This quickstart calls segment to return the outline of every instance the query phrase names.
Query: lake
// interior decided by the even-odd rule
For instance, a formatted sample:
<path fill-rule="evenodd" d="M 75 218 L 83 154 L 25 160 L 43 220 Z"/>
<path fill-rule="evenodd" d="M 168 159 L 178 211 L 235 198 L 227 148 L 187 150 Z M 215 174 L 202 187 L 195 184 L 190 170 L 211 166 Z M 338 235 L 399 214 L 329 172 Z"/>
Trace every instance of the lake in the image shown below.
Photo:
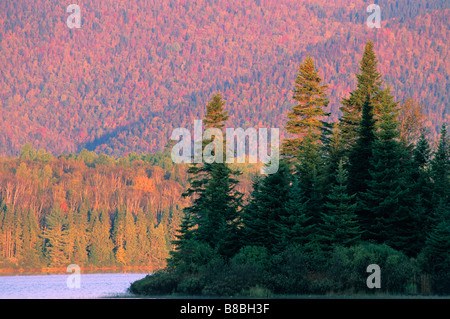
<path fill-rule="evenodd" d="M 85 274 L 81 273 L 79 276 L 79 282 L 72 277 L 68 278 L 73 274 L 56 274 L 0 276 L 0 299 L 71 299 L 78 298 L 88 299 L 116 296 L 128 293 L 127 289 L 133 281 L 146 277 L 147 273 L 97 273 Z"/>

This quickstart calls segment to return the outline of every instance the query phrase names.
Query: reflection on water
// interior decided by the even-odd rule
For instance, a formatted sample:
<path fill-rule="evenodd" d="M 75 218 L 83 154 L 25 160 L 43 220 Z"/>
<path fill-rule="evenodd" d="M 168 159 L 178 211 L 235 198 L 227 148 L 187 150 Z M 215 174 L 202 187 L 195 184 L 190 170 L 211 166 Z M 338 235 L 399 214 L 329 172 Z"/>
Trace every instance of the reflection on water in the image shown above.
<path fill-rule="evenodd" d="M 146 273 L 102 273 L 80 274 L 80 288 L 69 288 L 67 284 L 68 279 L 71 274 L 69 274 L 34 275 L 0 276 L 0 299 L 56 299 L 87 298 L 98 298 L 111 296 L 115 296 L 127 293 L 127 289 L 133 281 L 146 277 Z"/>

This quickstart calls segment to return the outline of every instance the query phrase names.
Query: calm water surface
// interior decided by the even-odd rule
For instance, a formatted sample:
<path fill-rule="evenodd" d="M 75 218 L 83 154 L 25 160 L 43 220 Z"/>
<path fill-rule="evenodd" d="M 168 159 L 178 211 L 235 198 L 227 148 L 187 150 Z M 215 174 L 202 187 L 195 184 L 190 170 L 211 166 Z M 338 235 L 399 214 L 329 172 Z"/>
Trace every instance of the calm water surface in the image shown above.
<path fill-rule="evenodd" d="M 133 281 L 146 277 L 146 273 L 108 273 L 80 274 L 80 288 L 68 288 L 67 281 L 71 273 L 58 275 L 53 274 L 49 275 L 27 275 L 5 276 L 0 276 L 0 299 L 61 299 L 84 298 L 98 298 L 111 296 L 115 296 L 127 293 L 127 289 Z"/>

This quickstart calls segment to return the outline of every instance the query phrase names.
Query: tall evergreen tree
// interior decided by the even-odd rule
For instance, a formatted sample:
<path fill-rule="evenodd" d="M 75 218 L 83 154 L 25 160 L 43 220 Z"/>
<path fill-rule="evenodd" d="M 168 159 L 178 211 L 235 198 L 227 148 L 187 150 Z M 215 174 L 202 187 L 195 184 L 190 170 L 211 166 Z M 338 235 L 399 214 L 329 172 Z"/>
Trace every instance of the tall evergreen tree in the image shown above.
<path fill-rule="evenodd" d="M 43 237 L 45 240 L 45 255 L 48 260 L 48 266 L 61 266 L 67 263 L 68 259 L 67 244 L 68 242 L 67 225 L 65 217 L 60 209 L 52 209 L 49 215 L 46 216 L 45 221 L 45 228 L 43 232 Z"/>
<path fill-rule="evenodd" d="M 262 178 L 255 180 L 250 201 L 245 210 L 243 217 L 243 245 L 263 246 L 272 252 L 278 252 L 286 243 L 287 230 L 285 226 L 289 221 L 289 217 L 296 212 L 289 211 L 286 205 L 290 200 L 290 185 L 291 181 L 289 168 L 285 161 L 281 161 L 278 171 L 273 174 L 267 175 Z M 295 225 L 295 219 L 290 222 Z"/>
<path fill-rule="evenodd" d="M 110 221 L 109 214 L 103 211 L 93 210 L 90 215 L 89 226 L 89 237 L 88 252 L 89 262 L 94 265 L 101 266 L 112 265 L 114 260 L 113 249 L 113 243 L 110 237 Z"/>
<path fill-rule="evenodd" d="M 188 169 L 190 185 L 183 196 L 192 198 L 192 204 L 184 209 L 185 218 L 183 226 L 180 230 L 179 239 L 192 235 L 194 240 L 208 244 L 220 254 L 229 258 L 238 248 L 238 233 L 239 213 L 241 206 L 242 194 L 236 190 L 237 178 L 241 173 L 237 170 L 232 170 L 228 164 L 224 162 L 204 163 L 200 165 L 193 165 Z M 224 103 L 220 95 L 216 94 L 206 108 L 206 113 L 204 121 L 206 128 L 215 128 L 222 129 L 228 116 L 223 107 Z M 173 254 L 171 264 L 177 264 L 176 258 L 183 253 L 183 244 L 178 240 L 176 249 L 179 253 Z M 213 140 L 203 141 L 202 151 L 207 144 Z M 215 155 L 215 149 L 212 154 Z"/>
<path fill-rule="evenodd" d="M 333 245 L 350 246 L 357 242 L 360 237 L 360 233 L 355 212 L 356 208 L 356 203 L 353 203 L 352 199 L 355 195 L 349 195 L 347 191 L 347 173 L 344 168 L 343 161 L 340 161 L 338 168 L 335 175 L 336 181 L 327 197 L 327 200 L 325 204 L 326 209 L 322 216 L 323 220 L 323 224 L 321 227 L 321 236 L 322 241 L 329 250 Z"/>
<path fill-rule="evenodd" d="M 344 162 L 344 166 L 347 165 L 347 161 L 345 161 L 344 152 L 344 145 L 342 144 L 342 140 L 340 136 L 340 131 L 338 127 L 338 123 L 334 122 L 332 126 L 330 137 L 324 145 L 324 149 L 323 153 L 324 159 L 324 170 L 323 174 L 324 193 L 328 193 L 331 187 L 335 180 L 335 173 L 338 168 L 340 162 L 343 161 Z"/>
<path fill-rule="evenodd" d="M 450 138 L 447 132 L 447 128 L 444 123 L 441 128 L 439 140 L 437 148 L 431 161 L 431 176 L 433 183 L 433 202 L 436 203 L 442 202 L 445 207 L 450 211 Z"/>
<path fill-rule="evenodd" d="M 324 195 L 324 180 L 322 179 L 325 169 L 325 164 L 322 145 L 310 135 L 307 135 L 302 141 L 299 147 L 297 160 L 298 161 L 295 166 L 295 178 L 298 180 L 299 186 L 302 190 L 304 195 L 308 200 L 306 203 L 306 208 L 311 218 L 310 223 L 315 225 L 319 225 L 321 221 L 321 217 Z"/>
<path fill-rule="evenodd" d="M 368 41 L 366 45 L 360 65 L 360 73 L 356 74 L 357 82 L 357 88 L 351 93 L 349 98 L 341 99 L 342 107 L 340 108 L 342 115 L 339 125 L 344 143 L 350 149 L 357 139 L 359 126 L 363 105 L 366 100 L 368 95 L 370 96 L 371 104 L 375 109 L 376 114 L 379 106 L 380 94 L 382 93 L 381 88 L 382 84 L 381 75 L 377 70 L 377 65 L 378 61 L 373 50 L 374 45 L 372 41 Z"/>
<path fill-rule="evenodd" d="M 433 225 L 435 225 L 435 218 L 433 210 L 432 192 L 432 188 L 430 172 L 430 165 L 431 151 L 429 143 L 423 131 L 422 131 L 413 150 L 411 174 L 410 178 L 412 195 L 415 200 L 415 204 L 412 208 L 417 218 L 417 228 L 416 233 L 418 237 L 418 252 L 422 249 L 427 235 L 431 232 Z"/>
<path fill-rule="evenodd" d="M 364 214 L 369 218 L 360 221 L 363 232 L 363 239 L 374 240 L 379 243 L 385 243 L 394 248 L 411 254 L 411 242 L 415 236 L 414 232 L 416 222 L 411 212 L 412 200 L 410 196 L 411 192 L 406 184 L 406 177 L 409 172 L 405 162 L 406 154 L 403 144 L 399 141 L 398 122 L 396 118 L 397 105 L 388 99 L 383 101 L 381 117 L 377 137 L 373 145 L 370 174 L 371 178 L 367 181 L 368 188 L 366 192 L 361 194 L 359 205 L 365 210 Z"/>
<path fill-rule="evenodd" d="M 425 264 L 423 268 L 432 275 L 432 281 L 433 291 L 440 294 L 447 294 L 450 290 L 450 210 L 445 206 L 442 199 L 437 206 L 437 214 L 440 218 L 437 224 L 427 238 L 423 252 L 424 260 Z"/>
<path fill-rule="evenodd" d="M 22 258 L 22 264 L 28 267 L 37 267 L 41 265 L 41 258 L 42 248 L 40 236 L 40 228 L 37 219 L 35 215 L 31 210 L 26 210 L 28 211 L 23 211 L 23 224 L 21 237 L 22 253 L 21 260 Z"/>
<path fill-rule="evenodd" d="M 176 239 L 172 241 L 172 245 L 174 245 L 174 249 L 169 252 L 170 256 L 168 259 L 168 267 L 173 269 L 179 267 L 182 263 L 186 264 L 190 261 L 185 259 L 191 255 L 187 253 L 194 241 L 193 227 L 196 227 L 191 214 L 189 210 L 185 211 L 185 212 L 180 225 L 175 236 Z"/>
<path fill-rule="evenodd" d="M 372 150 L 375 139 L 375 123 L 372 104 L 370 100 L 370 95 L 367 95 L 362 110 L 362 118 L 359 124 L 358 134 L 356 138 L 356 142 L 350 151 L 349 158 L 349 166 L 348 171 L 349 175 L 348 180 L 348 189 L 351 194 L 358 194 L 367 190 L 367 181 L 370 177 L 369 170 L 371 167 Z"/>
<path fill-rule="evenodd" d="M 325 130 L 329 128 L 324 121 L 324 117 L 330 115 L 323 110 L 328 106 L 329 101 L 325 93 L 327 86 L 321 84 L 322 80 L 319 75 L 312 57 L 307 56 L 303 63 L 300 64 L 297 76 L 295 82 L 294 95 L 293 97 L 296 103 L 288 114 L 288 120 L 286 124 L 286 131 L 297 136 L 285 139 L 282 146 L 282 154 L 288 157 L 295 157 L 298 153 L 298 148 L 302 140 L 306 135 L 310 135 L 315 140 L 319 140 Z"/>
<path fill-rule="evenodd" d="M 308 205 L 310 200 L 305 194 L 305 191 L 302 187 L 298 178 L 292 176 L 292 183 L 288 191 L 288 199 L 285 204 L 288 213 L 286 217 L 282 216 L 285 238 L 285 242 L 289 244 L 296 244 L 306 248 L 313 247 L 315 246 L 318 239 L 317 225 L 314 223 L 313 216 L 308 209 Z"/>
<path fill-rule="evenodd" d="M 239 240 L 238 235 L 239 214 L 242 204 L 242 200 L 243 194 L 234 189 L 238 183 L 237 179 L 233 177 L 233 172 L 227 164 L 223 163 L 217 163 L 213 165 L 210 174 L 211 178 L 203 194 L 202 209 L 194 218 L 198 227 L 195 231 L 196 240 L 207 243 L 221 255 L 227 257 L 231 257 L 239 248 L 238 244 Z"/>

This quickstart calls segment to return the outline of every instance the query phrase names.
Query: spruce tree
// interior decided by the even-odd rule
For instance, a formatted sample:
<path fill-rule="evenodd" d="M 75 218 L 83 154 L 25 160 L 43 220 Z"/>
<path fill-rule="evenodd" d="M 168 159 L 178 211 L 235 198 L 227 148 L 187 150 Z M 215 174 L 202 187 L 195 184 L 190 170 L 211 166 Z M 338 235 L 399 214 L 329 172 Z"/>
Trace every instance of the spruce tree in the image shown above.
<path fill-rule="evenodd" d="M 305 195 L 305 191 L 302 187 L 298 178 L 294 177 L 292 179 L 292 184 L 289 189 L 288 199 L 285 205 L 288 213 L 286 217 L 283 217 L 283 224 L 286 241 L 289 244 L 299 245 L 306 248 L 314 246 L 318 238 L 316 225 L 313 221 L 313 217 L 308 210 L 309 198 Z"/>
<path fill-rule="evenodd" d="M 410 179 L 412 187 L 412 195 L 415 201 L 415 205 L 412 208 L 417 220 L 417 228 L 416 233 L 418 237 L 418 244 L 417 251 L 420 251 L 424 245 L 426 236 L 430 233 L 432 228 L 435 223 L 435 218 L 433 210 L 432 191 L 432 187 L 430 171 L 430 165 L 431 151 L 429 143 L 423 130 L 417 141 L 412 153 L 413 155 L 411 173 Z"/>
<path fill-rule="evenodd" d="M 310 135 L 307 135 L 303 140 L 299 146 L 297 161 L 298 161 L 295 166 L 295 178 L 298 180 L 299 186 L 302 190 L 304 195 L 308 199 L 306 206 L 308 213 L 311 217 L 310 223 L 316 226 L 320 224 L 324 195 L 324 181 L 323 177 L 325 169 L 325 164 L 322 145 Z"/>
<path fill-rule="evenodd" d="M 67 245 L 68 241 L 67 225 L 65 217 L 60 209 L 54 208 L 45 218 L 45 227 L 43 233 L 43 237 L 45 240 L 45 255 L 48 261 L 48 266 L 61 266 L 67 263 L 68 259 Z"/>
<path fill-rule="evenodd" d="M 303 63 L 300 64 L 297 76 L 295 82 L 294 94 L 293 98 L 296 104 L 287 115 L 289 119 L 286 124 L 286 131 L 297 136 L 293 138 L 288 138 L 283 141 L 282 150 L 282 155 L 295 158 L 298 153 L 298 148 L 302 140 L 306 135 L 310 135 L 315 140 L 319 140 L 328 127 L 322 119 L 330 114 L 324 110 L 328 105 L 329 101 L 325 93 L 327 86 L 321 84 L 322 80 L 318 74 L 313 58 L 307 56 Z"/>
<path fill-rule="evenodd" d="M 431 274 L 433 291 L 439 294 L 448 294 L 450 291 L 450 210 L 445 206 L 442 199 L 437 206 L 437 215 L 441 217 L 437 224 L 429 235 L 426 241 L 423 253 L 425 265 L 423 267 L 427 272 Z"/>
<path fill-rule="evenodd" d="M 323 179 L 324 187 L 324 193 L 328 193 L 331 187 L 335 180 L 335 173 L 338 168 L 340 161 L 344 161 L 344 166 L 347 165 L 347 161 L 345 161 L 344 152 L 344 145 L 342 144 L 342 140 L 340 136 L 340 131 L 336 122 L 332 124 L 332 128 L 330 137 L 324 145 L 323 149 L 324 165 Z"/>
<path fill-rule="evenodd" d="M 170 257 L 168 260 L 168 268 L 175 269 L 182 264 L 187 264 L 188 262 L 185 257 L 189 258 L 189 254 L 187 252 L 192 243 L 194 239 L 193 233 L 193 229 L 195 225 L 191 214 L 189 211 L 185 211 L 182 221 L 179 227 L 175 236 L 176 239 L 172 241 L 172 245 L 174 245 L 174 249 L 170 251 Z"/>
<path fill-rule="evenodd" d="M 377 70 L 377 65 L 378 61 L 373 50 L 374 45 L 372 41 L 368 41 L 366 45 L 360 65 L 360 73 L 356 74 L 357 82 L 357 88 L 351 93 L 349 98 L 345 98 L 341 100 L 342 106 L 340 109 L 342 114 L 339 124 L 344 145 L 347 145 L 347 149 L 351 148 L 357 139 L 359 126 L 363 105 L 366 100 L 368 95 L 370 96 L 371 104 L 375 109 L 375 114 L 379 105 L 382 84 L 381 75 Z"/>
<path fill-rule="evenodd" d="M 409 187 L 406 183 L 409 166 L 404 164 L 407 157 L 403 144 L 399 141 L 398 122 L 396 118 L 397 112 L 397 105 L 390 99 L 385 99 L 381 110 L 382 114 L 379 126 L 379 130 L 376 134 L 377 138 L 373 144 L 370 174 L 370 178 L 367 183 L 368 187 L 366 192 L 361 194 L 359 202 L 359 208 L 364 210 L 365 219 L 359 219 L 363 234 L 362 238 L 366 240 L 374 240 L 378 243 L 385 243 L 394 248 L 410 254 L 411 242 L 415 236 L 414 232 L 416 223 L 411 208 L 413 204 Z"/>
<path fill-rule="evenodd" d="M 326 209 L 322 216 L 323 222 L 321 228 L 321 239 L 325 246 L 330 249 L 335 245 L 346 246 L 350 246 L 359 240 L 360 236 L 359 227 L 357 223 L 357 218 L 355 213 L 356 205 L 352 200 L 356 195 L 349 195 L 347 191 L 347 173 L 344 168 L 343 161 L 340 161 L 335 177 L 336 177 L 336 181 L 327 197 L 327 201 L 324 205 Z"/>
<path fill-rule="evenodd" d="M 113 245 L 112 241 L 110 237 L 110 223 L 109 214 L 103 211 L 93 210 L 90 215 L 89 222 L 89 239 L 88 252 L 89 262 L 93 265 L 97 266 L 101 266 L 112 265 L 114 259 L 113 256 Z"/>
<path fill-rule="evenodd" d="M 42 250 L 40 239 L 39 237 L 41 232 L 39 226 L 38 221 L 32 210 L 27 210 L 22 212 L 23 216 L 22 220 L 23 222 L 21 238 L 21 244 L 22 248 L 21 261 L 22 264 L 28 266 L 37 267 L 41 266 L 41 254 Z M 0 205 L 1 208 L 1 202 Z"/>
<path fill-rule="evenodd" d="M 431 161 L 431 176 L 433 184 L 433 202 L 437 204 L 442 201 L 443 205 L 450 210 L 450 138 L 447 132 L 447 128 L 444 123 L 441 128 L 439 140 L 437 148 Z"/>
<path fill-rule="evenodd" d="M 277 172 L 255 180 L 249 204 L 247 206 L 243 215 L 243 245 L 263 246 L 272 252 L 279 252 L 286 243 L 285 239 L 288 234 L 284 225 L 288 222 L 288 218 L 293 212 L 288 210 L 286 204 L 290 199 L 290 183 L 291 181 L 289 168 L 285 161 L 281 161 Z"/>
<path fill-rule="evenodd" d="M 348 189 L 351 194 L 358 194 L 367 190 L 367 180 L 370 179 L 369 169 L 371 168 L 372 148 L 375 137 L 375 122 L 373 114 L 373 107 L 370 99 L 370 95 L 367 95 L 362 110 L 362 118 L 359 124 L 358 134 L 354 146 L 351 148 L 349 156 L 349 166 L 348 171 L 349 175 L 348 180 Z"/>
<path fill-rule="evenodd" d="M 192 239 L 201 243 L 208 245 L 226 258 L 230 257 L 238 248 L 238 233 L 239 213 L 241 206 L 242 194 L 235 189 L 240 171 L 231 169 L 224 160 L 222 163 L 214 162 L 191 166 L 188 171 L 190 186 L 182 196 L 192 198 L 192 204 L 184 208 L 185 224 L 180 230 L 180 240 L 176 241 L 177 246 L 171 263 L 176 264 L 177 255 L 183 254 L 183 237 L 192 235 Z M 206 113 L 204 121 L 206 128 L 215 128 L 222 129 L 228 116 L 220 94 L 216 94 L 206 107 Z M 213 140 L 203 141 L 202 151 L 206 145 Z"/>
<path fill-rule="evenodd" d="M 230 258 L 239 248 L 238 227 L 243 194 L 237 191 L 235 188 L 239 181 L 233 176 L 233 172 L 227 164 L 223 163 L 216 163 L 211 166 L 210 174 L 211 178 L 202 195 L 203 199 L 202 204 L 203 206 L 199 214 L 193 217 L 198 227 L 195 231 L 195 239 L 208 244 L 221 255 Z"/>

